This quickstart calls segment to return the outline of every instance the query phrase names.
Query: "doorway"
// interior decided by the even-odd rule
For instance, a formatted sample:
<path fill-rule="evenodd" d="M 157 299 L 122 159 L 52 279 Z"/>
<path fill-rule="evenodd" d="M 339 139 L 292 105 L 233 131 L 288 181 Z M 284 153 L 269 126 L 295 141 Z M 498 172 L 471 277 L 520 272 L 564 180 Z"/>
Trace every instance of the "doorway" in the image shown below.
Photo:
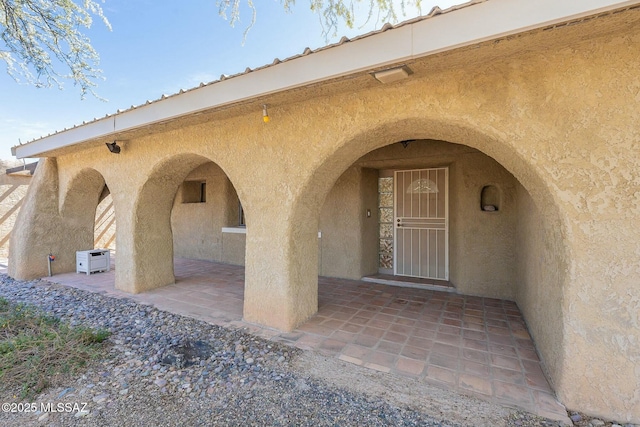
<path fill-rule="evenodd" d="M 394 171 L 394 246 L 395 250 L 393 266 L 394 275 L 449 281 L 448 237 L 449 232 L 448 191 L 448 167 Z"/>

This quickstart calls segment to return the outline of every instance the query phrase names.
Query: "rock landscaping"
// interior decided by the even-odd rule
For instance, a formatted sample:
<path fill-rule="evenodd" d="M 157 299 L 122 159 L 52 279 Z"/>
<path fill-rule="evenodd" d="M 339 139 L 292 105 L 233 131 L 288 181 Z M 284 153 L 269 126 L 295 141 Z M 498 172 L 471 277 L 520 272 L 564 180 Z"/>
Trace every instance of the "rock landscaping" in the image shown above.
<path fill-rule="evenodd" d="M 439 410 L 437 405 L 420 404 L 420 400 L 430 401 L 429 390 L 415 387 L 413 398 L 406 398 L 391 385 L 382 394 L 365 384 L 360 389 L 337 384 L 330 377 L 340 377 L 340 369 L 344 369 L 344 376 L 357 375 L 354 367 L 340 367 L 337 360 L 315 370 L 328 373 L 326 379 L 306 373 L 300 367 L 312 360 L 323 363 L 317 355 L 310 355 L 303 364 L 306 352 L 251 335 L 240 329 L 229 329 L 166 312 L 125 299 L 119 299 L 40 281 L 20 282 L 0 275 L 0 296 L 12 302 L 31 305 L 70 324 L 105 329 L 111 332 L 103 359 L 88 364 L 85 372 L 62 378 L 46 391 L 32 399 L 35 405 L 21 411 L 0 413 L 0 425 L 5 426 L 263 426 L 461 426 L 501 425 L 510 426 L 560 426 L 554 422 L 486 403 L 462 395 L 432 396 L 447 402 L 448 410 Z M 32 403 L 19 401 L 10 389 L 0 393 L 2 403 Z M 359 375 L 360 381 L 367 381 L 367 375 Z M 406 387 L 407 379 L 398 379 Z M 390 375 L 385 381 L 395 381 Z"/>

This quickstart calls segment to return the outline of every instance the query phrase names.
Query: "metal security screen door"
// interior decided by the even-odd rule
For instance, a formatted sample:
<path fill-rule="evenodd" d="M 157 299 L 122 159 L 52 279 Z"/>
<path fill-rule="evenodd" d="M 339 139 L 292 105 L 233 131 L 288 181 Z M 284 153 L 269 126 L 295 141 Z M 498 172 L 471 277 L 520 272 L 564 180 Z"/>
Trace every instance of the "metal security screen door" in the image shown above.
<path fill-rule="evenodd" d="M 394 268 L 394 275 L 408 276 L 442 280 L 449 280 L 448 251 L 448 168 L 433 168 L 429 169 L 399 171 L 395 171 L 395 194 L 394 237 L 395 241 Z"/>

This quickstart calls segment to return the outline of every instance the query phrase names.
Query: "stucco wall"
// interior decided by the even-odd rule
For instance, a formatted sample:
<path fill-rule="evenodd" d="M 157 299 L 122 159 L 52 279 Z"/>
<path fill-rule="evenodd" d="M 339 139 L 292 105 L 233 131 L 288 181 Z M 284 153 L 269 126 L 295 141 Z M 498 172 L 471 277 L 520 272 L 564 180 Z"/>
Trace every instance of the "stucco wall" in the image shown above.
<path fill-rule="evenodd" d="M 357 279 L 377 272 L 377 202 L 377 171 L 354 166 L 348 169 L 338 180 L 327 196 L 322 209 L 319 226 L 321 233 L 319 259 L 319 274 L 324 276 Z M 367 209 L 371 211 L 371 217 L 366 216 Z"/>
<path fill-rule="evenodd" d="M 544 221 L 540 211 L 528 193 L 522 186 L 517 185 L 517 202 L 518 218 L 516 238 L 517 269 L 516 292 L 516 301 L 526 320 L 530 332 L 535 342 L 545 370 L 549 373 L 549 364 L 562 359 L 562 348 L 555 344 L 564 340 L 563 312 L 555 302 L 562 299 L 562 266 L 556 255 L 561 249 L 553 246 L 562 241 L 557 224 Z M 552 375 L 547 375 L 553 386 L 557 386 L 558 377 Z"/>
<path fill-rule="evenodd" d="M 515 195 L 516 179 L 497 162 L 481 153 L 466 154 L 454 162 L 452 170 L 453 183 L 452 234 L 455 243 L 452 252 L 452 280 L 459 292 L 467 294 L 489 296 L 505 299 L 514 299 L 516 279 L 516 257 L 515 253 L 516 237 L 515 233 L 518 216 Z M 481 193 L 484 186 L 493 186 L 500 195 L 498 211 L 483 211 L 481 205 Z"/>
<path fill-rule="evenodd" d="M 17 174 L 7 175 L 3 170 L 22 165 L 22 162 L 11 160 L 1 160 L 0 165 L 0 185 L 0 259 L 8 257 L 9 251 L 10 235 L 32 178 L 30 175 L 21 175 Z M 94 238 L 94 248 L 106 248 L 115 250 L 115 217 L 112 198 L 108 195 L 101 201 L 96 211 Z"/>
<path fill-rule="evenodd" d="M 450 266 L 450 280 L 460 293 L 510 299 L 515 299 L 516 272 L 515 251 L 518 214 L 516 206 L 516 192 L 517 180 L 497 162 L 486 155 L 466 146 L 439 141 L 413 141 L 405 148 L 400 144 L 394 144 L 374 151 L 362 157 L 355 164 L 389 170 L 417 169 L 445 166 L 449 168 L 449 180 L 450 244 L 449 248 Z M 495 212 L 481 211 L 480 198 L 482 187 L 492 185 L 500 192 L 500 205 Z M 335 186 L 329 195 L 337 190 Z"/>
<path fill-rule="evenodd" d="M 529 33 L 406 62 L 414 73 L 402 82 L 385 85 L 377 83 L 368 72 L 268 97 L 270 124 L 261 122 L 263 98 L 117 136 L 124 146 L 119 156 L 108 153 L 101 139 L 49 154 L 57 158 L 37 173 L 16 223 L 10 255 L 10 273 L 18 278 L 33 275 L 49 250 L 71 251 L 82 242 L 72 237 L 85 229 L 76 223 L 82 218 L 60 210 L 73 177 L 91 166 L 105 178 L 116 207 L 118 260 L 115 286 L 135 293 L 173 282 L 173 246 L 170 216 L 178 186 L 193 169 L 211 160 L 224 169 L 243 203 L 247 219 L 244 319 L 282 329 L 291 329 L 317 311 L 318 237 L 319 219 L 325 199 L 340 176 L 366 153 L 402 140 L 425 139 L 454 142 L 481 151 L 501 165 L 523 186 L 538 211 L 535 220 L 526 214 L 522 232 L 544 230 L 544 240 L 511 246 L 522 258 L 512 260 L 517 267 L 500 277 L 501 287 L 517 279 L 526 281 L 516 293 L 561 401 L 571 408 L 622 421 L 640 422 L 640 262 L 640 182 L 637 175 L 640 168 L 640 82 L 637 71 L 640 67 L 640 11 L 635 9 L 573 25 Z M 478 220 L 495 229 L 491 221 L 509 217 L 478 213 Z M 553 261 L 552 267 L 538 268 L 540 255 Z M 486 290 L 488 276 L 482 275 L 477 286 Z M 457 252 L 476 242 L 458 241 Z M 506 174 L 497 170 L 490 182 Z M 561 318 L 559 326 L 548 321 Z"/>
<path fill-rule="evenodd" d="M 239 253 L 234 246 L 233 239 L 228 236 L 223 240 L 222 228 L 237 226 L 239 205 L 237 196 L 230 181 L 221 169 L 213 163 L 209 162 L 190 172 L 176 193 L 171 215 L 171 224 L 173 235 L 174 255 L 178 257 L 226 262 L 234 264 L 243 264 L 244 255 Z M 186 200 L 184 195 L 185 183 L 194 182 L 199 190 L 199 183 L 206 183 L 206 196 L 204 202 Z"/>
<path fill-rule="evenodd" d="M 362 190 L 361 194 L 362 202 L 362 206 L 360 210 L 357 214 L 361 218 L 362 224 L 361 251 L 362 255 L 360 259 L 360 277 L 377 273 L 379 265 L 378 259 L 379 249 L 379 222 L 377 213 L 378 199 L 378 184 L 379 170 L 368 168 L 362 168 Z"/>
<path fill-rule="evenodd" d="M 246 238 L 246 234 L 242 233 L 232 233 L 224 232 L 222 235 L 222 255 L 221 262 L 234 265 L 245 265 Z"/>

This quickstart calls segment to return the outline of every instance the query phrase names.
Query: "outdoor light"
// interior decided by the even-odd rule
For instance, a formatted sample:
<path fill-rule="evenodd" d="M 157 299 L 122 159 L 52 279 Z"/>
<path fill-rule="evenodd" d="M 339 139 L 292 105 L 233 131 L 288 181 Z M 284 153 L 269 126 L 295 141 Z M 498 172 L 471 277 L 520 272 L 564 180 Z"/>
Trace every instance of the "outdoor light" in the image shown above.
<path fill-rule="evenodd" d="M 106 145 L 111 153 L 118 154 L 120 153 L 121 149 L 121 147 L 117 145 L 117 141 L 113 141 L 113 143 L 106 143 Z"/>
<path fill-rule="evenodd" d="M 407 78 L 412 72 L 408 67 L 403 65 L 403 66 L 378 71 L 372 73 L 373 77 L 380 82 L 384 84 L 392 83 L 403 79 Z"/>
<path fill-rule="evenodd" d="M 267 111 L 267 106 L 265 103 L 263 106 L 263 121 L 264 123 L 268 123 L 270 120 L 270 118 Z"/>
<path fill-rule="evenodd" d="M 406 149 L 410 143 L 416 141 L 414 140 L 402 140 L 404 141 L 400 141 L 400 143 L 403 147 L 404 148 Z"/>

